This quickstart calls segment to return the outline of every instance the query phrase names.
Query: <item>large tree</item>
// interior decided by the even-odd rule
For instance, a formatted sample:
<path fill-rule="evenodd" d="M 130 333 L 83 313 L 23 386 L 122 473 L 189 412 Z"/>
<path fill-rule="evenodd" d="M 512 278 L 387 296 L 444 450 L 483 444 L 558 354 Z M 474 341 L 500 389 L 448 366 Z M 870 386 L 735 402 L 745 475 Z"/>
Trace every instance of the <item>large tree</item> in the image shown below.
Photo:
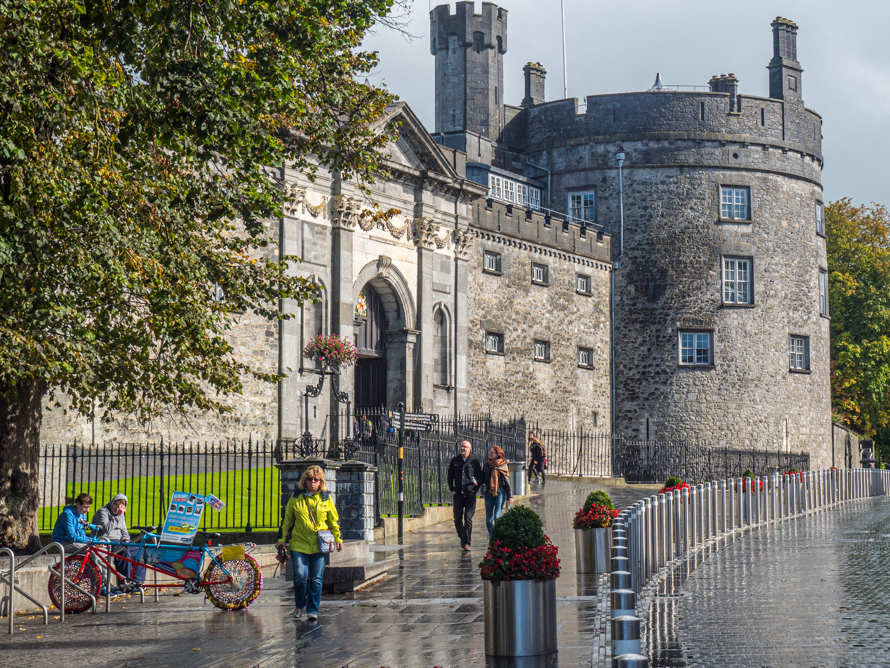
<path fill-rule="evenodd" d="M 849 426 L 865 436 L 886 439 L 890 425 L 890 215 L 883 205 L 853 206 L 850 199 L 842 199 L 827 205 L 825 212 L 828 257 L 830 310 L 831 322 L 832 398 L 834 412 Z"/>
<path fill-rule="evenodd" d="M 0 544 L 24 549 L 37 544 L 37 465 L 41 407 L 49 391 L 63 390 L 76 408 L 87 414 L 96 404 L 147 419 L 167 408 L 226 411 L 221 396 L 241 390 L 241 378 L 252 370 L 234 356 L 225 336 L 235 313 L 247 310 L 278 319 L 278 298 L 306 299 L 313 287 L 287 272 L 289 258 L 268 252 L 267 221 L 279 215 L 280 165 L 291 164 L 312 174 L 319 164 L 348 176 L 370 178 L 377 166 L 377 152 L 391 137 L 374 127 L 392 96 L 358 80 L 377 63 L 374 54 L 361 52 L 361 41 L 370 27 L 390 12 L 394 0 L 178 0 L 0 0 Z M 207 297 L 217 286 L 226 293 L 224 302 Z"/>

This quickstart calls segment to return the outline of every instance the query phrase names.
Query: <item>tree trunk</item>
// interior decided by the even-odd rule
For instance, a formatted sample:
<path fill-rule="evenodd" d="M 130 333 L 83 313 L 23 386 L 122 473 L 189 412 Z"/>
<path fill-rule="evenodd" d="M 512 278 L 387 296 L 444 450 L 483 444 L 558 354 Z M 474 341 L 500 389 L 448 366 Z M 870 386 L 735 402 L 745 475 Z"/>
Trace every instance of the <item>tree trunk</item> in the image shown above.
<path fill-rule="evenodd" d="M 0 545 L 19 551 L 34 551 L 40 548 L 37 517 L 39 506 L 39 437 L 42 414 L 42 401 L 47 389 L 46 381 L 39 379 L 26 379 L 14 385 L 0 386 Z"/>

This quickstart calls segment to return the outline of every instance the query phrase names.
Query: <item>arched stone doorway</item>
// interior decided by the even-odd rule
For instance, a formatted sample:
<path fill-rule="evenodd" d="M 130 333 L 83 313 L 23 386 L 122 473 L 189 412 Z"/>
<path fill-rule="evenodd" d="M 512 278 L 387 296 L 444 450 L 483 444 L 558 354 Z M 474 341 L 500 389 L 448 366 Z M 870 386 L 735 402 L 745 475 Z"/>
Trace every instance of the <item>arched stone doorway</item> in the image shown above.
<path fill-rule="evenodd" d="M 377 266 L 369 265 L 360 273 L 356 282 L 355 321 L 355 344 L 360 358 L 355 368 L 354 385 L 355 406 L 357 412 L 364 408 L 385 406 L 394 407 L 401 401 L 411 408 L 414 386 L 414 350 L 418 332 L 413 329 L 415 313 L 413 299 L 404 278 L 395 267 L 387 266 L 383 272 L 378 261 Z"/>
<path fill-rule="evenodd" d="M 356 302 L 355 315 L 358 326 L 355 343 L 359 358 L 355 371 L 355 399 L 356 409 L 386 405 L 387 371 L 386 348 L 386 322 L 383 302 L 374 287 L 369 283 L 360 291 Z"/>

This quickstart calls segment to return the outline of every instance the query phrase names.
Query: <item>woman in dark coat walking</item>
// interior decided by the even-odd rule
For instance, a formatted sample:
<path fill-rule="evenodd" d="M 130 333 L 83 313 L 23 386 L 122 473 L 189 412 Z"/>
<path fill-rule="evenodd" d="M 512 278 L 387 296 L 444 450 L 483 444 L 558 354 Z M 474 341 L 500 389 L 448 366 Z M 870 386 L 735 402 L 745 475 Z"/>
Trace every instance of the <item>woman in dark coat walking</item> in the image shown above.
<path fill-rule="evenodd" d="M 542 486 L 546 484 L 545 468 L 545 451 L 543 443 L 537 438 L 534 432 L 529 432 L 529 438 L 531 453 L 531 459 L 530 472 L 535 474 L 535 483 L 540 482 Z"/>

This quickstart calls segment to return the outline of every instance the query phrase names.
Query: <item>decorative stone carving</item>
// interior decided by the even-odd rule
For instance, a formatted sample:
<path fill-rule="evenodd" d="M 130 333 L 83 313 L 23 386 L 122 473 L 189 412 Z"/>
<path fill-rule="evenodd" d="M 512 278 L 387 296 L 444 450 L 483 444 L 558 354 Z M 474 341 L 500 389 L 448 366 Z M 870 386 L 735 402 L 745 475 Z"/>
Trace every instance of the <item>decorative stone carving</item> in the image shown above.
<path fill-rule="evenodd" d="M 339 195 L 334 197 L 334 208 L 333 221 L 335 225 L 352 230 L 357 225 L 364 231 L 375 229 L 388 231 L 396 239 L 401 239 L 404 235 L 407 239 L 407 232 L 410 225 L 410 220 L 400 226 L 395 224 L 391 218 L 384 220 L 369 209 L 362 208 L 362 202 L 357 198 Z"/>
<path fill-rule="evenodd" d="M 444 235 L 441 226 L 434 223 L 429 219 L 420 217 L 413 220 L 413 237 L 415 245 L 432 250 L 437 248 L 440 249 L 450 245 L 451 239 L 448 229 L 444 230 Z"/>
<path fill-rule="evenodd" d="M 466 260 L 473 243 L 474 236 L 471 230 L 467 229 L 457 229 L 452 232 L 455 256 L 459 259 Z"/>
<path fill-rule="evenodd" d="M 334 203 L 332 221 L 335 226 L 341 227 L 347 229 L 353 229 L 359 221 L 362 214 L 361 204 L 356 198 L 340 195 L 336 195 L 333 199 Z"/>
<path fill-rule="evenodd" d="M 295 216 L 305 211 L 315 218 L 320 216 L 324 217 L 327 211 L 328 198 L 323 195 L 320 204 L 312 205 L 308 202 L 306 188 L 301 187 L 294 183 L 286 182 L 284 185 L 284 194 L 283 211 L 285 215 Z"/>
<path fill-rule="evenodd" d="M 384 255 L 380 255 L 378 259 L 377 266 L 377 276 L 385 279 L 388 275 L 388 271 L 392 264 L 392 259 L 389 257 Z"/>

